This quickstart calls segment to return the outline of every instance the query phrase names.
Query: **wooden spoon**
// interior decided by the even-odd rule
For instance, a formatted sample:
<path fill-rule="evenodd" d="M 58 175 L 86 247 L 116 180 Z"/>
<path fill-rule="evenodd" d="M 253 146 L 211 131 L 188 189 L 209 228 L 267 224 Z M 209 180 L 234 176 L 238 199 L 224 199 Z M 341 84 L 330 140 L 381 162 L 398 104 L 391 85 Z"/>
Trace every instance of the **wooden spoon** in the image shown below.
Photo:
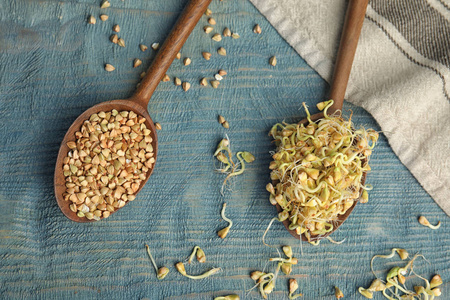
<path fill-rule="evenodd" d="M 78 222 L 91 222 L 96 220 L 78 217 L 76 213 L 72 212 L 69 207 L 70 202 L 64 200 L 63 195 L 66 189 L 65 182 L 65 177 L 63 173 L 63 159 L 67 156 L 69 149 L 66 142 L 75 141 L 75 132 L 79 131 L 83 122 L 88 119 L 93 114 L 102 111 L 120 110 L 133 111 L 146 119 L 145 124 L 151 130 L 152 144 L 154 151 L 154 157 L 156 160 L 157 152 L 157 137 L 154 124 L 147 110 L 148 103 L 153 93 L 173 61 L 202 15 L 212 0 L 190 0 L 184 9 L 166 40 L 158 52 L 141 83 L 132 97 L 128 99 L 112 100 L 95 105 L 84 112 L 76 119 L 68 130 L 61 144 L 56 163 L 54 179 L 54 189 L 57 202 L 64 215 L 71 220 Z M 148 180 L 153 171 L 154 165 L 147 173 L 146 179 L 142 182 L 136 194 L 140 191 Z"/>
<path fill-rule="evenodd" d="M 351 70 L 354 57 L 356 50 L 368 3 L 369 0 L 350 0 L 348 5 L 339 48 L 335 65 L 331 87 L 330 98 L 334 100 L 334 104 L 328 110 L 328 115 L 340 110 L 342 110 L 344 98 Z M 326 237 L 334 232 L 348 217 L 353 210 L 357 203 L 358 198 L 344 214 L 339 216 L 338 220 L 334 222 L 333 230 L 323 235 L 311 235 L 311 240 Z M 283 223 L 286 228 L 294 238 L 300 239 L 300 236 L 293 230 L 289 230 L 290 220 L 286 219 Z M 311 116 L 312 122 L 324 117 L 323 113 L 319 113 Z M 364 171 L 360 184 L 365 184 L 366 174 Z M 307 241 L 305 234 L 301 235 L 302 240 Z M 307 124 L 308 120 L 299 121 L 299 123 Z M 281 212 L 282 210 L 280 206 L 276 205 L 278 211 Z"/>

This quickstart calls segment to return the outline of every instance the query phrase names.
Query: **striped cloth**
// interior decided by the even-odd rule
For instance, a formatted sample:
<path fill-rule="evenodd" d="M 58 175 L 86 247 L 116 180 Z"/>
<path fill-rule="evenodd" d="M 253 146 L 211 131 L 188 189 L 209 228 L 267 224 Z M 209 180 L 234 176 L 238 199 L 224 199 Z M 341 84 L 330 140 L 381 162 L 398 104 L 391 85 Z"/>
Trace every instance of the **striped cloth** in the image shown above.
<path fill-rule="evenodd" d="M 368 110 L 379 123 L 391 146 L 400 159 L 442 209 L 450 216 L 450 128 L 450 0 L 371 0 L 368 7 L 346 95 L 347 100 Z M 330 81 L 347 3 L 343 0 L 250 0 L 261 11 L 279 32 L 291 45 L 325 80 Z M 399 199 L 407 203 L 409 199 Z"/>

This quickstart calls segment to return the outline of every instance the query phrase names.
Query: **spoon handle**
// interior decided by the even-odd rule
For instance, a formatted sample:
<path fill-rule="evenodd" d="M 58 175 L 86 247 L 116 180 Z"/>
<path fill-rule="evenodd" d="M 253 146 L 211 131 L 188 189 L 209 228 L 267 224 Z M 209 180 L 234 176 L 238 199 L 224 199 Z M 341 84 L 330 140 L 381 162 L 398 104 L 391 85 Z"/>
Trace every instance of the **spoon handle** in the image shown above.
<path fill-rule="evenodd" d="M 146 75 L 130 100 L 134 101 L 146 109 L 149 101 L 153 93 L 167 71 L 177 54 L 180 50 L 212 0 L 190 0 L 185 7 L 172 30 L 162 46 L 160 48 L 155 58 L 146 73 Z"/>
<path fill-rule="evenodd" d="M 339 48 L 335 65 L 331 87 L 330 98 L 334 100 L 334 104 L 327 110 L 331 113 L 342 109 L 345 94 L 351 70 L 354 57 L 356 50 L 368 3 L 369 0 L 350 0 L 348 5 Z"/>

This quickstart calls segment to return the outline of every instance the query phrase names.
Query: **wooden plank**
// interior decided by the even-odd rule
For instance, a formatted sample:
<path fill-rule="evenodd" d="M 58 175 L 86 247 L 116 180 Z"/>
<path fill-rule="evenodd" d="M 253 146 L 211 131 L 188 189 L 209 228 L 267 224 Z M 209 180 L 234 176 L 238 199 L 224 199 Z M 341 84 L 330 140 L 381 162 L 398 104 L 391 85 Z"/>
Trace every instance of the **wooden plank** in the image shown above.
<path fill-rule="evenodd" d="M 156 169 L 147 185 L 135 200 L 109 219 L 92 224 L 77 224 L 66 219 L 57 208 L 53 193 L 53 170 L 59 143 L 72 122 L 84 109 L 102 101 L 129 96 L 154 55 L 150 49 L 143 54 L 137 45 L 162 41 L 186 1 L 160 1 L 114 0 L 111 8 L 100 10 L 97 1 L 22 1 L 1 4 L 0 65 L 0 210 L 0 296 L 6 299 L 210 299 L 214 296 L 235 292 L 244 298 L 260 298 L 255 289 L 246 293 L 254 285 L 248 275 L 251 271 L 264 268 L 267 259 L 277 255 L 275 250 L 262 245 L 261 237 L 275 211 L 268 201 L 265 185 L 269 180 L 268 164 L 273 147 L 267 133 L 274 123 L 282 121 L 293 122 L 303 118 L 302 101 L 311 106 L 327 97 L 328 86 L 289 46 L 247 0 L 214 1 L 211 7 L 217 23 L 214 32 L 221 32 L 225 26 L 241 35 L 240 39 L 225 38 L 219 43 L 212 41 L 201 28 L 208 23 L 205 15 L 182 50 L 182 57 L 190 57 L 193 63 L 186 67 L 179 61 L 174 62 L 168 73 L 192 84 L 188 93 L 168 82 L 160 84 L 149 105 L 150 115 L 164 127 L 159 133 L 159 155 Z M 420 261 L 416 270 L 427 277 L 439 272 L 445 280 L 450 277 L 449 220 L 392 152 L 382 133 L 372 158 L 372 171 L 366 180 L 373 185 L 369 203 L 357 206 L 353 214 L 332 238 L 348 240 L 340 246 L 325 242 L 316 247 L 293 240 L 281 224 L 273 224 L 266 241 L 274 245 L 292 245 L 299 262 L 290 277 L 298 279 L 303 299 L 330 299 L 337 284 L 350 299 L 359 299 L 356 288 L 368 285 L 373 277 L 368 266 L 373 254 L 388 253 L 391 247 L 401 247 L 426 256 L 430 264 Z M 232 182 L 224 197 L 219 192 L 224 177 L 215 172 L 212 154 L 218 142 L 225 134 L 229 135 L 234 150 L 248 150 L 257 157 L 242 175 Z M 194 275 L 216 265 L 224 270 L 219 274 L 201 281 L 188 280 L 175 272 L 174 264 L 188 256 L 194 245 L 202 246 L 207 256 L 207 263 L 190 265 L 187 270 Z M 172 271 L 164 281 L 157 281 L 145 251 L 144 243 L 149 244 L 158 264 L 168 266 Z M 235 223 L 226 240 L 219 239 L 215 233 L 225 225 L 220 216 L 222 202 L 227 202 L 227 214 Z M 360 108 L 346 103 L 344 109 L 353 109 L 355 123 L 379 129 L 373 118 Z M 220 68 L 228 72 L 218 89 L 206 88 L 198 84 L 200 78 L 213 76 Z M 127 48 L 118 48 L 109 42 L 112 24 L 120 24 Z M 271 299 L 286 299 L 287 276 L 280 276 Z M 417 217 L 423 214 L 433 223 L 442 220 L 442 227 L 434 232 L 418 224 Z M 98 21 L 94 26 L 86 24 L 87 15 L 105 13 L 111 16 L 107 22 Z M 230 130 L 223 129 L 216 120 L 218 114 L 224 115 L 230 123 Z M 102 68 L 107 61 L 116 66 L 116 72 L 106 73 Z M 143 67 L 132 69 L 132 60 L 137 57 L 144 61 Z M 219 45 L 228 51 L 226 58 L 214 54 Z M 201 50 L 214 53 L 211 61 L 202 59 Z M 253 34 L 252 29 L 257 22 L 262 28 L 262 35 Z M 271 68 L 268 58 L 277 55 L 278 65 Z M 379 262 L 375 265 L 385 272 L 391 265 Z"/>

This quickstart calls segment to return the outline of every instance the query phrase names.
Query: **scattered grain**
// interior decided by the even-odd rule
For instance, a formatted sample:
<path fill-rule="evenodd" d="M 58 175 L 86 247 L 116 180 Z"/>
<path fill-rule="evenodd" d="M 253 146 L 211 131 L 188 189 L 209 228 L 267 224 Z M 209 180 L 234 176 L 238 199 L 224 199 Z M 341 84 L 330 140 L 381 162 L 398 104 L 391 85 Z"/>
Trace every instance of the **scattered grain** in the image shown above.
<path fill-rule="evenodd" d="M 91 15 L 92 16 L 89 16 L 88 20 L 88 24 L 96 24 L 96 18 L 95 17 Z"/>
<path fill-rule="evenodd" d="M 344 296 L 343 292 L 338 288 L 340 287 L 335 286 L 335 297 L 338 299 L 340 299 L 344 297 Z"/>
<path fill-rule="evenodd" d="M 142 52 L 145 52 L 148 48 L 146 45 L 142 44 L 140 44 L 139 47 Z"/>
<path fill-rule="evenodd" d="M 222 56 L 226 56 L 226 54 L 227 54 L 225 49 L 223 47 L 219 47 L 221 48 L 218 48 L 217 53 Z"/>
<path fill-rule="evenodd" d="M 159 49 L 160 45 L 159 43 L 153 43 L 151 46 L 152 49 L 155 50 L 155 51 Z"/>
<path fill-rule="evenodd" d="M 119 43 L 118 42 L 118 36 L 116 34 L 112 34 L 110 37 L 110 41 L 115 44 Z"/>
<path fill-rule="evenodd" d="M 253 29 L 253 32 L 257 34 L 261 34 L 262 31 L 260 25 L 258 24 L 256 24 Z"/>
<path fill-rule="evenodd" d="M 105 64 L 105 70 L 109 72 L 111 72 L 115 70 L 115 67 L 110 64 Z"/>
<path fill-rule="evenodd" d="M 202 55 L 205 60 L 210 60 L 211 57 L 211 53 L 207 52 L 202 52 Z"/>
<path fill-rule="evenodd" d="M 212 32 L 213 28 L 214 27 L 207 25 L 209 26 L 204 26 L 204 32 L 208 34 L 208 33 Z"/>
<path fill-rule="evenodd" d="M 111 6 L 110 2 L 108 0 L 104 0 L 101 4 L 100 8 L 107 8 Z"/>
<path fill-rule="evenodd" d="M 231 31 L 228 27 L 224 27 L 226 28 L 223 30 L 223 36 L 226 37 L 231 37 Z"/>
<path fill-rule="evenodd" d="M 221 82 L 217 80 L 214 80 L 210 81 L 211 86 L 216 89 L 217 87 L 218 89 L 218 87 L 220 83 Z"/>
<path fill-rule="evenodd" d="M 222 40 L 222 36 L 219 34 L 217 33 L 212 36 L 212 40 L 216 41 L 217 42 L 221 41 Z"/>
<path fill-rule="evenodd" d="M 276 56 L 274 56 L 269 59 L 269 64 L 272 66 L 276 66 L 277 62 Z"/>
<path fill-rule="evenodd" d="M 142 60 L 141 60 L 137 58 L 134 60 L 133 67 L 135 68 L 141 65 L 142 64 Z"/>
<path fill-rule="evenodd" d="M 189 82 L 183 82 L 182 85 L 182 87 L 184 91 L 188 91 L 190 89 L 191 85 Z"/>

